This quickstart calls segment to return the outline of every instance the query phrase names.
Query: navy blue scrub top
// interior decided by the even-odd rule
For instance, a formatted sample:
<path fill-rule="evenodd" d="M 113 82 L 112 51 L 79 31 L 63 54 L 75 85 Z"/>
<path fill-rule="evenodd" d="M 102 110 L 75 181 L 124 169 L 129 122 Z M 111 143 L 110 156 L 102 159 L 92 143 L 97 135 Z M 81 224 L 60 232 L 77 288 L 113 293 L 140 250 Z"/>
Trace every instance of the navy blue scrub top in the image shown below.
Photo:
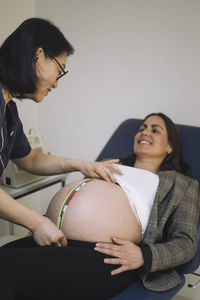
<path fill-rule="evenodd" d="M 17 107 L 14 101 L 9 101 L 6 106 L 6 113 L 4 112 L 5 106 L 5 101 L 3 97 L 1 82 L 0 85 L 0 176 L 2 175 L 3 171 L 6 167 L 10 159 L 21 158 L 26 156 L 30 153 L 31 149 L 30 145 L 23 131 L 23 127 L 21 122 L 19 118 Z"/>

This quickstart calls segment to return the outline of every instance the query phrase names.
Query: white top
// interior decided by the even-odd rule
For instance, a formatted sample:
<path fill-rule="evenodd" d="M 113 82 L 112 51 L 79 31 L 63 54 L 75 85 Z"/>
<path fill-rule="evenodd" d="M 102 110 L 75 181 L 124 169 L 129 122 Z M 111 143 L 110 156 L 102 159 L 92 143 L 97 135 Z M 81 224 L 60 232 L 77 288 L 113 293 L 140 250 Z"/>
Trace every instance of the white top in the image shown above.
<path fill-rule="evenodd" d="M 117 183 L 119 184 L 126 194 L 133 210 L 137 217 L 142 229 L 142 235 L 145 232 L 148 222 L 155 197 L 157 190 L 159 182 L 159 176 L 149 171 L 117 164 L 116 166 L 123 172 L 123 175 L 119 175 L 118 173 L 113 173 Z"/>

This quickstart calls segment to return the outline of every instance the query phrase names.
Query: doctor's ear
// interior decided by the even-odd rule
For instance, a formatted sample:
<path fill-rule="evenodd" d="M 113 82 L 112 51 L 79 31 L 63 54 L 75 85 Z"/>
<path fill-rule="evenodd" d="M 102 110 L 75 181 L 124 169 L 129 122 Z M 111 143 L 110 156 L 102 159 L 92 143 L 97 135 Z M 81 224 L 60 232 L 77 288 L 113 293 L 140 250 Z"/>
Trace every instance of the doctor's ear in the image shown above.
<path fill-rule="evenodd" d="M 35 55 L 35 59 L 33 60 L 37 61 L 40 56 L 45 54 L 44 53 L 43 47 L 42 49 L 41 47 L 37 49 Z"/>

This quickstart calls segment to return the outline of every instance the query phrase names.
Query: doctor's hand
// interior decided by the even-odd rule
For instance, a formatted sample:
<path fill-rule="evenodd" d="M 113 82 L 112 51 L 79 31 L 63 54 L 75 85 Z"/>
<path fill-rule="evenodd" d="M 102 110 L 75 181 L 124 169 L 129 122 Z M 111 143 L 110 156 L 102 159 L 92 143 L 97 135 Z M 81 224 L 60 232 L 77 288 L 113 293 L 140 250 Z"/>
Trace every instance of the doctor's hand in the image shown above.
<path fill-rule="evenodd" d="M 89 162 L 84 160 L 80 160 L 80 164 L 79 169 L 85 176 L 93 178 L 100 178 L 105 180 L 106 181 L 115 183 L 115 179 L 112 172 L 115 172 L 121 175 L 122 175 L 122 172 L 121 171 L 115 164 L 119 163 L 119 159 L 111 159 L 113 160 L 109 160 L 101 162 Z"/>
<path fill-rule="evenodd" d="M 48 218 L 41 216 L 42 217 L 41 221 L 37 222 L 33 228 L 31 228 L 31 231 L 34 239 L 37 244 L 41 246 L 47 246 L 54 245 L 60 247 L 65 246 L 67 245 L 67 241 L 65 236 L 62 231 L 57 228 L 55 224 L 48 219 Z"/>
<path fill-rule="evenodd" d="M 140 248 L 135 244 L 134 243 L 127 240 L 117 238 L 113 238 L 113 243 L 97 243 L 95 248 L 94 249 L 99 252 L 112 256 L 112 258 L 104 258 L 104 263 L 108 264 L 119 265 L 121 266 L 117 268 L 111 272 L 111 275 L 115 275 L 128 270 L 133 270 L 138 268 L 142 266 L 144 263 L 142 252 Z"/>

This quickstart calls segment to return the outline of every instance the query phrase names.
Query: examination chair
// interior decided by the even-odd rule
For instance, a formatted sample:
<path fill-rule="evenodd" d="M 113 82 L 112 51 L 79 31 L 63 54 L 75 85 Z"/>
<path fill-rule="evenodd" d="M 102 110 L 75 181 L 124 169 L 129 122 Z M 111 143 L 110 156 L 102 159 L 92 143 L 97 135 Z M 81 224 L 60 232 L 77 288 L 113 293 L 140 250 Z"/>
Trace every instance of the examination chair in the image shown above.
<path fill-rule="evenodd" d="M 139 279 L 130 284 L 127 289 L 126 289 L 119 294 L 109 299 L 110 300 L 133 300 L 131 299 L 140 300 L 157 300 L 164 299 L 168 300 L 173 298 L 184 285 L 185 283 L 185 278 L 184 274 L 192 273 L 199 267 L 200 263 L 200 221 L 198 225 L 197 240 L 197 250 L 196 254 L 192 260 L 187 263 L 176 268 L 179 274 L 181 279 L 181 283 L 177 286 L 165 292 L 156 292 L 145 289 Z M 97 162 L 98 161 L 109 158 L 115 158 L 124 157 L 130 154 L 133 150 L 133 140 L 136 133 L 141 122 L 141 120 L 137 119 L 128 119 L 122 123 L 116 130 L 111 137 L 97 158 Z M 181 135 L 182 143 L 182 156 L 183 160 L 190 164 L 191 168 L 191 176 L 199 181 L 200 181 L 200 127 L 191 126 L 183 125 L 177 125 L 178 128 Z M 193 287 L 191 283 L 188 287 Z"/>

